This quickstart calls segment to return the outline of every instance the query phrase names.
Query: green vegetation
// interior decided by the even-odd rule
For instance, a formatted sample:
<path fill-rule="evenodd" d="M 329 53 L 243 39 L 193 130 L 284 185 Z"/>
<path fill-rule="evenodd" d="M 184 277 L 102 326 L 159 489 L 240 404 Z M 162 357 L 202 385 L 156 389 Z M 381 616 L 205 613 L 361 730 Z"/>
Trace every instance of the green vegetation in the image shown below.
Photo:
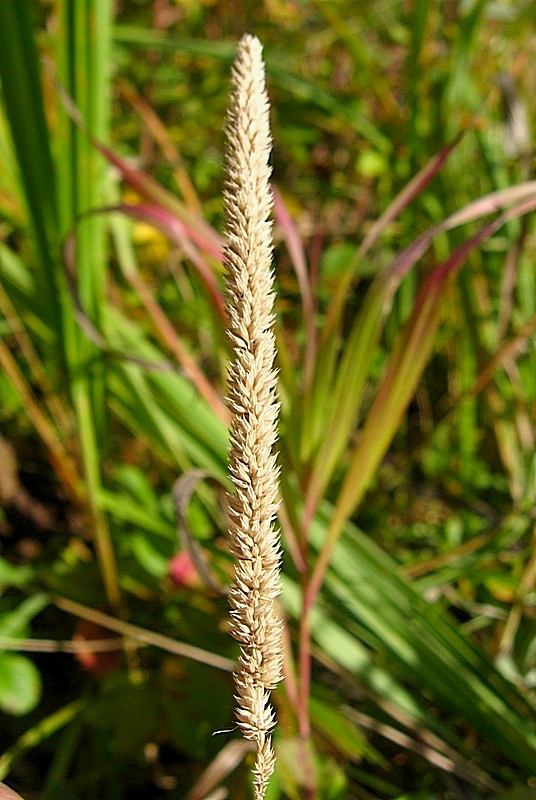
<path fill-rule="evenodd" d="M 285 550 L 281 601 L 286 617 L 285 681 L 273 694 L 278 716 L 276 769 L 268 798 L 530 798 L 536 791 L 535 659 L 536 317 L 533 156 L 524 118 L 532 112 L 534 5 L 502 1 L 453 4 L 420 0 L 413 4 L 320 0 L 265 3 L 80 0 L 4 0 L 0 4 L 0 464 L 2 556 L 0 560 L 0 779 L 37 800 L 162 798 L 249 797 L 252 753 L 232 729 L 234 643 L 228 634 L 226 589 L 231 575 L 224 506 L 228 415 L 223 401 L 229 349 L 225 330 L 221 267 L 223 133 L 230 69 L 237 41 L 247 29 L 264 42 L 274 139 L 276 323 L 282 413 L 280 439 L 282 537 Z"/>

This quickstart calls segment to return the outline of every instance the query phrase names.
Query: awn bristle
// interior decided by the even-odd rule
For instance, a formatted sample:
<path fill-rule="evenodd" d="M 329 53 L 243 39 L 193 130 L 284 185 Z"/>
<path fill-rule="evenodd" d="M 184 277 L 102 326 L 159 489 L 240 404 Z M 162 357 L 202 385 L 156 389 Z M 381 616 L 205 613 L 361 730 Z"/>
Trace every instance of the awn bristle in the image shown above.
<path fill-rule="evenodd" d="M 279 405 L 276 392 L 277 376 L 274 368 L 275 348 L 273 321 L 272 223 L 268 220 L 273 202 L 269 185 L 271 138 L 269 126 L 269 102 L 266 94 L 262 46 L 257 38 L 246 34 L 239 43 L 233 69 L 230 102 L 226 123 L 227 153 L 225 194 L 226 232 L 225 264 L 229 328 L 234 354 L 229 373 L 228 403 L 232 416 L 230 439 L 230 474 L 236 491 L 229 499 L 229 518 L 230 546 L 236 561 L 234 581 L 230 591 L 231 631 L 240 644 L 240 654 L 235 675 L 237 721 L 244 737 L 257 743 L 257 754 L 254 775 L 255 800 L 263 798 L 275 761 L 271 738 L 275 717 L 270 702 L 270 691 L 282 678 L 281 622 L 276 612 L 275 601 L 279 593 L 280 537 L 273 524 L 277 509 L 279 472 L 273 447 L 276 440 Z"/>

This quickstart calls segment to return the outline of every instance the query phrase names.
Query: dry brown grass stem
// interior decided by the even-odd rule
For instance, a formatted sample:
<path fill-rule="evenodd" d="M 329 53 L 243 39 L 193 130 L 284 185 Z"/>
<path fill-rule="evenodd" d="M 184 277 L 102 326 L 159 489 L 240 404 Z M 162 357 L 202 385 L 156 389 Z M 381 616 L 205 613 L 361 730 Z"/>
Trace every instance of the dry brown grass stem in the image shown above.
<path fill-rule="evenodd" d="M 226 229 L 225 259 L 229 328 L 234 354 L 229 374 L 228 404 L 232 414 L 230 460 L 230 474 L 236 491 L 229 499 L 230 543 L 236 562 L 234 582 L 230 593 L 232 634 L 240 644 L 240 654 L 235 679 L 238 724 L 245 738 L 256 743 L 257 753 L 254 771 L 255 800 L 261 800 L 274 766 L 274 756 L 270 733 L 276 720 L 270 702 L 270 690 L 281 680 L 282 664 L 281 623 L 274 606 L 279 591 L 280 541 L 273 524 L 276 513 L 279 473 L 273 449 L 277 436 L 278 403 L 276 394 L 275 347 L 273 324 L 272 225 L 269 219 L 272 206 L 269 159 L 271 144 L 269 125 L 269 105 L 266 93 L 261 43 L 254 37 L 246 34 L 240 41 L 233 69 L 230 103 L 226 124 L 227 142 L 227 162 L 225 195 Z"/>

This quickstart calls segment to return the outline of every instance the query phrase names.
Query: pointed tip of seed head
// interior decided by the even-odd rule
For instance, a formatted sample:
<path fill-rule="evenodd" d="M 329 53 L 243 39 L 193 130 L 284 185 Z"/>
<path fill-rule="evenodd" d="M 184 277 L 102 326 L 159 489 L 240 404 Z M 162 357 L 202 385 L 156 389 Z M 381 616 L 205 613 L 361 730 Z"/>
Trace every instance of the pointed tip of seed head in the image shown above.
<path fill-rule="evenodd" d="M 262 45 L 259 39 L 254 34 L 244 33 L 239 41 L 238 47 L 244 46 L 257 48 L 262 51 Z"/>

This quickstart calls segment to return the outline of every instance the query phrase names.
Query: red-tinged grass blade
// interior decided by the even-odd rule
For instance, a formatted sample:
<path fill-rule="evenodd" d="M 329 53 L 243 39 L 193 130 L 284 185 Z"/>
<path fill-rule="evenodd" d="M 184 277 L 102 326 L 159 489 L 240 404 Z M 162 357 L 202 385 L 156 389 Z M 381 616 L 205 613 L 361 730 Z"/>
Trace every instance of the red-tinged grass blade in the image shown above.
<path fill-rule="evenodd" d="M 446 146 L 425 165 L 387 208 L 370 229 L 357 252 L 360 259 L 376 244 L 386 227 L 397 218 L 426 187 L 436 175 L 440 172 L 451 153 L 461 140 L 463 134 L 461 134 Z"/>
<path fill-rule="evenodd" d="M 229 413 L 224 403 L 186 348 L 166 315 L 154 297 L 152 292 L 134 268 L 124 268 L 124 275 L 147 310 L 159 339 L 169 349 L 188 378 L 218 416 L 227 423 L 229 419 Z M 78 276 L 76 256 L 76 232 L 72 232 L 66 240 L 64 254 L 67 282 L 78 322 L 89 339 L 100 348 L 116 358 L 133 363 L 150 370 L 170 371 L 174 366 L 164 360 L 150 362 L 140 356 L 135 352 L 122 352 L 111 347 L 104 336 L 89 316 L 82 301 L 78 285 Z M 223 295 L 207 266 L 191 241 L 186 238 L 182 230 L 182 223 L 165 210 L 151 206 L 133 206 L 123 204 L 91 211 L 91 215 L 108 212 L 120 212 L 135 219 L 142 220 L 153 224 L 176 241 L 181 240 L 183 247 L 190 252 L 208 286 L 209 292 L 220 315 L 220 320 L 223 324 L 225 317 Z"/>
<path fill-rule="evenodd" d="M 148 175 L 132 167 L 124 160 L 115 154 L 111 149 L 100 143 L 92 140 L 95 147 L 99 149 L 113 165 L 119 169 L 124 180 L 144 198 L 150 202 L 175 215 L 184 225 L 189 237 L 203 250 L 219 262 L 222 260 L 223 241 L 220 235 L 198 215 L 190 211 L 185 204 L 165 189 Z"/>
<path fill-rule="evenodd" d="M 314 464 L 306 495 L 306 519 L 311 519 L 337 464 L 345 451 L 348 441 L 359 415 L 365 385 L 373 365 L 373 358 L 387 312 L 401 280 L 424 254 L 436 235 L 501 209 L 513 202 L 527 202 L 526 210 L 523 204 L 505 213 L 504 221 L 531 211 L 536 188 L 536 182 L 528 182 L 518 186 L 496 192 L 480 199 L 427 230 L 398 255 L 393 261 L 375 280 L 369 290 L 361 311 L 348 338 L 345 349 L 335 375 L 329 372 L 321 347 L 313 390 L 305 400 L 303 414 L 301 456 L 304 462 L 314 455 Z M 322 443 L 319 451 L 315 453 L 317 443 Z"/>
<path fill-rule="evenodd" d="M 165 208 L 160 206 L 144 204 L 134 205 L 121 204 L 114 209 L 123 213 L 132 218 L 137 219 L 152 225 L 166 235 L 171 241 L 179 246 L 197 270 L 200 277 L 205 286 L 222 325 L 226 322 L 225 302 L 222 289 L 215 277 L 214 270 L 214 264 L 208 264 L 190 235 L 183 221 Z"/>
<path fill-rule="evenodd" d="M 214 276 L 214 272 L 194 244 L 183 222 L 167 210 L 157 205 L 139 204 L 134 205 L 121 203 L 121 204 L 94 209 L 83 215 L 83 218 L 100 214 L 115 212 L 119 212 L 131 218 L 150 224 L 159 230 L 174 243 L 180 246 L 197 270 L 201 279 L 204 284 L 222 323 L 226 320 L 225 303 L 222 290 Z M 74 230 L 68 235 L 64 249 L 64 253 L 70 273 L 75 275 L 75 249 L 77 234 Z"/>
<path fill-rule="evenodd" d="M 330 441 L 338 442 L 340 447 L 345 437 L 332 433 L 326 436 L 326 421 L 333 415 L 337 426 L 345 427 L 348 432 L 357 418 L 361 399 L 357 392 L 362 385 L 362 374 L 360 370 L 347 371 L 339 383 L 335 374 L 338 340 L 338 329 L 345 297 L 354 271 L 350 266 L 346 277 L 344 293 L 335 296 L 330 306 L 319 344 L 315 375 L 311 389 L 307 394 L 303 405 L 301 427 L 301 457 L 304 462 L 308 461 L 321 440 L 328 449 Z M 433 226 L 418 237 L 394 259 L 392 263 L 380 274 L 371 288 L 364 305 L 364 315 L 371 315 L 365 325 L 360 314 L 348 339 L 360 347 L 361 359 L 364 352 L 369 359 L 381 330 L 374 330 L 372 305 L 379 309 L 376 293 L 384 293 L 384 304 L 380 315 L 376 316 L 375 324 L 381 326 L 400 281 L 426 251 L 435 237 L 441 233 L 499 211 L 513 203 L 519 202 L 536 194 L 536 181 L 531 181 L 494 192 L 471 203 L 445 220 Z M 401 200 L 397 199 L 383 217 L 383 225 L 377 228 L 373 239 L 367 238 L 366 249 L 370 248 L 380 234 L 383 227 L 396 216 L 390 209 L 397 205 L 398 214 L 438 172 L 454 146 L 455 142 L 437 156 L 412 182 L 411 189 Z M 333 385 L 338 385 L 349 399 L 354 398 L 356 407 L 351 418 L 345 413 L 339 413 L 345 402 L 339 393 L 333 391 Z M 338 456 L 334 455 L 326 461 L 324 453 L 318 460 L 327 476 L 323 486 L 329 481 L 328 467 L 337 462 Z M 359 258 L 365 253 L 364 242 L 355 259 Z M 365 328 L 373 336 L 372 340 L 364 335 Z M 322 488 L 319 484 L 316 499 L 321 496 Z M 353 374 L 355 385 L 347 385 Z M 363 326 L 363 340 L 359 330 Z"/>
<path fill-rule="evenodd" d="M 349 436 L 358 418 L 363 398 L 363 392 L 372 369 L 385 318 L 401 280 L 425 252 L 437 230 L 433 228 L 420 237 L 400 254 L 373 282 L 346 342 L 344 351 L 335 373 L 331 362 L 335 357 L 334 350 L 330 360 L 323 358 L 323 351 L 320 347 L 314 386 L 304 401 L 301 448 L 301 458 L 305 463 L 314 457 L 314 465 L 306 496 L 306 518 L 310 519 L 314 515 L 316 506 L 332 476 L 333 470 L 346 449 Z"/>
<path fill-rule="evenodd" d="M 274 186 L 273 190 L 274 202 L 274 216 L 282 234 L 297 278 L 300 291 L 306 338 L 305 342 L 304 365 L 304 384 L 306 388 L 312 380 L 317 348 L 316 317 L 316 305 L 302 240 L 279 191 Z"/>
<path fill-rule="evenodd" d="M 175 215 L 184 225 L 190 238 L 205 252 L 220 262 L 222 258 L 223 245 L 223 239 L 200 215 L 191 211 L 185 204 L 148 175 L 132 166 L 124 159 L 119 156 L 110 148 L 89 133 L 82 117 L 72 100 L 61 88 L 57 87 L 62 99 L 63 104 L 72 119 L 87 136 L 92 146 L 98 150 L 112 165 L 118 169 L 123 179 L 147 201 Z"/>
<path fill-rule="evenodd" d="M 348 435 L 355 423 L 362 399 L 364 388 L 375 362 L 371 356 L 375 353 L 382 329 L 386 306 L 399 280 L 385 280 L 385 273 L 372 284 L 360 313 L 347 340 L 343 354 L 335 375 L 329 377 L 321 372 L 315 376 L 317 388 L 323 386 L 322 395 L 318 389 L 314 396 L 315 407 L 305 399 L 304 414 L 308 415 L 305 422 L 301 444 L 301 458 L 306 462 L 314 459 L 313 473 L 318 479 L 322 476 L 322 483 L 309 483 L 306 501 L 306 518 L 311 517 L 338 460 L 346 448 Z"/>
<path fill-rule="evenodd" d="M 459 135 L 430 160 L 404 188 L 373 225 L 358 249 L 353 264 L 349 265 L 331 301 L 322 335 L 321 346 L 327 345 L 331 341 L 333 334 L 339 328 L 341 316 L 351 284 L 355 278 L 355 267 L 377 242 L 387 226 L 397 218 L 426 187 L 441 170 L 450 154 L 458 144 L 463 135 Z"/>
<path fill-rule="evenodd" d="M 316 564 L 308 592 L 309 603 L 316 596 L 334 547 L 345 524 L 361 500 L 390 444 L 417 386 L 429 358 L 442 317 L 442 307 L 440 302 L 450 281 L 456 274 L 471 251 L 509 220 L 536 210 L 536 199 L 532 198 L 506 212 L 490 222 L 463 244 L 438 268 L 428 278 L 418 295 L 412 315 L 404 327 L 390 356 L 384 376 L 365 421 L 357 443 L 352 454 L 348 470 L 337 499 L 324 546 Z"/>
<path fill-rule="evenodd" d="M 191 211 L 200 215 L 202 214 L 202 207 L 194 186 L 183 164 L 182 159 L 165 126 L 152 107 L 134 88 L 131 84 L 121 78 L 118 82 L 118 89 L 138 113 L 144 124 L 159 147 L 163 155 L 172 168 L 174 177 L 178 188 L 184 200 Z"/>
<path fill-rule="evenodd" d="M 299 284 L 304 315 L 313 313 L 315 304 L 302 240 L 295 224 L 290 215 L 283 198 L 276 186 L 272 187 L 274 202 L 274 216 L 282 234 Z"/>
<path fill-rule="evenodd" d="M 306 393 L 302 415 L 302 430 L 301 459 L 307 462 L 316 449 L 318 441 L 329 442 L 330 436 L 324 436 L 330 402 L 338 418 L 341 398 L 332 394 L 340 328 L 342 314 L 351 284 L 355 278 L 355 267 L 371 248 L 375 245 L 385 228 L 408 206 L 439 172 L 461 136 L 443 149 L 422 169 L 389 206 L 373 226 L 361 245 L 352 263 L 348 265 L 330 304 L 317 351 L 316 368 L 311 390 Z M 380 315 L 376 316 L 375 323 L 379 326 L 401 279 L 427 248 L 431 240 L 441 229 L 432 228 L 416 240 L 397 257 L 378 277 L 370 291 L 364 307 L 368 320 L 358 319 L 350 337 L 361 352 L 372 352 L 380 334 L 380 328 L 374 329 L 375 309 L 380 311 Z M 348 395 L 357 397 L 366 376 L 354 372 L 355 383 L 349 390 Z M 379 297 L 385 293 L 385 303 Z M 361 325 L 363 329 L 362 335 L 358 330 Z M 367 338 L 365 330 L 373 339 Z M 334 454 L 332 462 L 338 458 Z"/>

